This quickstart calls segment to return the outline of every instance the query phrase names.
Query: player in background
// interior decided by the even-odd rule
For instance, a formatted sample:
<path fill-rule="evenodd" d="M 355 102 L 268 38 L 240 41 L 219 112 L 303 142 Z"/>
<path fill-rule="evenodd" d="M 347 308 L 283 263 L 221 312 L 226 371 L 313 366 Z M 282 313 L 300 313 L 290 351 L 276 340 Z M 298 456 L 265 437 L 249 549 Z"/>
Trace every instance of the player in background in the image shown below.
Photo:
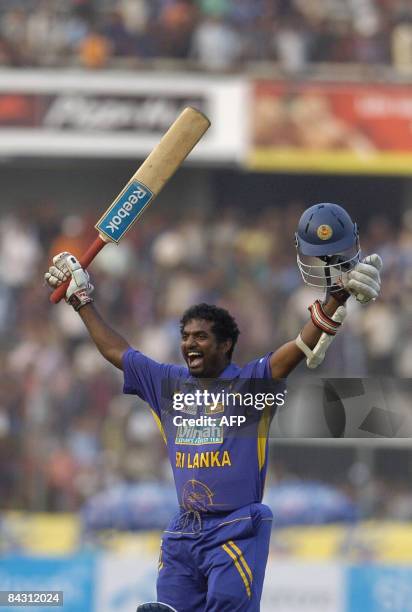
<path fill-rule="evenodd" d="M 129 346 L 128 342 L 107 324 L 94 307 L 89 276 L 72 254 L 61 253 L 53 258 L 53 264 L 45 276 L 46 282 L 53 289 L 71 277 L 65 299 L 79 314 L 100 353 L 124 373 L 124 392 L 137 395 L 148 403 L 165 440 L 174 476 L 180 510 L 163 534 L 157 585 L 158 600 L 173 607 L 179 612 L 259 612 L 273 515 L 262 502 L 267 463 L 267 437 L 273 411 L 255 411 L 256 417 L 251 427 L 252 435 L 228 437 L 223 430 L 200 427 L 191 438 L 183 427 L 171 427 L 173 397 L 165 393 L 165 382 L 174 381 L 180 390 L 187 385 L 204 389 L 211 381 L 230 381 L 234 389 L 239 381 L 272 380 L 276 390 L 285 390 L 283 381 L 306 355 L 308 367 L 316 367 L 323 360 L 326 350 L 344 319 L 346 301 L 351 295 L 364 304 L 379 296 L 381 259 L 377 254 L 361 260 L 357 227 L 343 208 L 333 204 L 319 204 L 310 208 L 302 215 L 296 236 L 298 263 L 305 283 L 319 287 L 326 294 L 323 301 L 318 300 L 309 307 L 310 318 L 296 339 L 240 368 L 231 361 L 239 333 L 235 320 L 226 310 L 206 304 L 195 305 L 184 312 L 181 322 L 181 349 L 186 366 L 158 363 Z M 183 404 L 183 417 L 210 414 L 207 406 L 194 407 Z"/>

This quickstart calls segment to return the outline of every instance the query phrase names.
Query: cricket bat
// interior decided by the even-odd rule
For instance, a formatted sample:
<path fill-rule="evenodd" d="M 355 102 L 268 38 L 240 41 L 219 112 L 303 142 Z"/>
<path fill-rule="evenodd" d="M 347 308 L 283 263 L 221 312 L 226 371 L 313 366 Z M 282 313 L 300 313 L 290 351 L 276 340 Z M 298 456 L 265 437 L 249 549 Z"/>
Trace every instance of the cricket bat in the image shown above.
<path fill-rule="evenodd" d="M 87 268 L 104 246 L 111 242 L 118 243 L 155 198 L 182 163 L 210 126 L 210 121 L 204 114 L 192 107 L 187 107 L 182 112 L 147 158 L 134 174 L 120 193 L 95 225 L 98 235 L 79 261 L 83 268 Z M 50 297 L 51 303 L 58 303 L 65 295 L 69 282 L 68 280 L 53 291 Z"/>

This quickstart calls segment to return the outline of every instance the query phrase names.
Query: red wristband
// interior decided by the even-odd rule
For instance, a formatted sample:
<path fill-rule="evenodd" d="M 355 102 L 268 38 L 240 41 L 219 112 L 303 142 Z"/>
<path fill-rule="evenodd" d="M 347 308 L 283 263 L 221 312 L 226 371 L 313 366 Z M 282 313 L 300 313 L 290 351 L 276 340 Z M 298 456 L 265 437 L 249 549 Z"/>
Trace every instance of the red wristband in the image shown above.
<path fill-rule="evenodd" d="M 332 336 L 336 335 L 341 323 L 335 321 L 324 312 L 321 302 L 317 299 L 309 308 L 311 315 L 311 319 L 313 324 L 327 334 Z"/>

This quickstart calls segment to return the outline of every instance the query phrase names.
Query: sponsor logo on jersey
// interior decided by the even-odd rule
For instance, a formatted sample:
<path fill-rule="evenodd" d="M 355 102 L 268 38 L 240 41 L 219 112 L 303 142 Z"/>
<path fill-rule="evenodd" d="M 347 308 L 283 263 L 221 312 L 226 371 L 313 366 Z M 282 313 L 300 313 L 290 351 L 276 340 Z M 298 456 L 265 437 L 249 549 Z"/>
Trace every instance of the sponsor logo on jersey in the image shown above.
<path fill-rule="evenodd" d="M 183 403 L 179 405 L 183 406 L 179 408 L 179 411 L 191 415 L 197 415 L 198 410 L 198 406 L 195 404 L 190 404 Z M 181 396 L 181 393 L 177 392 L 173 393 L 173 397 L 176 396 Z"/>
<path fill-rule="evenodd" d="M 221 402 L 214 405 L 206 405 L 205 408 L 205 414 L 208 415 L 214 415 L 218 413 L 223 413 L 225 409 L 225 405 Z"/>
<path fill-rule="evenodd" d="M 200 446 L 206 444 L 221 444 L 223 441 L 223 427 L 217 426 L 212 427 L 192 426 L 181 425 L 177 429 L 175 441 L 176 444 L 183 444 Z"/>

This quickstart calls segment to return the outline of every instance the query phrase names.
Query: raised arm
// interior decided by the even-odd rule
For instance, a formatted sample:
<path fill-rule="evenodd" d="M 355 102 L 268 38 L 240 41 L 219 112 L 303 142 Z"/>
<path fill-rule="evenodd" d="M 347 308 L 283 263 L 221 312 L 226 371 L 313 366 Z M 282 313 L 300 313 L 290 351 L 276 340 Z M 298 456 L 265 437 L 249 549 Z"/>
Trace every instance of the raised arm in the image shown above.
<path fill-rule="evenodd" d="M 53 264 L 45 275 L 45 280 L 50 287 L 55 288 L 71 277 L 72 279 L 66 293 L 66 300 L 78 312 L 86 327 L 92 340 L 103 357 L 118 368 L 122 370 L 122 356 L 129 347 L 127 341 L 110 327 L 102 318 L 93 305 L 91 294 L 93 287 L 90 283 L 88 273 L 82 269 L 77 259 L 72 255 L 66 252 L 60 254 L 53 258 Z"/>
<path fill-rule="evenodd" d="M 79 310 L 79 314 L 87 329 L 91 338 L 102 356 L 118 368 L 123 370 L 122 363 L 122 356 L 130 346 L 125 339 L 110 327 L 102 318 L 95 308 L 93 304 L 87 304 Z"/>
<path fill-rule="evenodd" d="M 308 367 L 315 368 L 322 362 L 328 347 L 337 333 L 346 314 L 345 303 L 351 295 L 360 303 L 365 304 L 376 299 L 380 292 L 380 271 L 382 267 L 382 260 L 376 253 L 365 258 L 360 262 L 347 274 L 343 277 L 341 289 L 328 295 L 326 302 L 322 304 L 318 299 L 310 308 L 311 320 L 305 325 L 296 340 L 286 343 L 273 353 L 270 361 L 272 378 L 286 378 L 291 372 L 302 360 L 306 355 Z"/>

